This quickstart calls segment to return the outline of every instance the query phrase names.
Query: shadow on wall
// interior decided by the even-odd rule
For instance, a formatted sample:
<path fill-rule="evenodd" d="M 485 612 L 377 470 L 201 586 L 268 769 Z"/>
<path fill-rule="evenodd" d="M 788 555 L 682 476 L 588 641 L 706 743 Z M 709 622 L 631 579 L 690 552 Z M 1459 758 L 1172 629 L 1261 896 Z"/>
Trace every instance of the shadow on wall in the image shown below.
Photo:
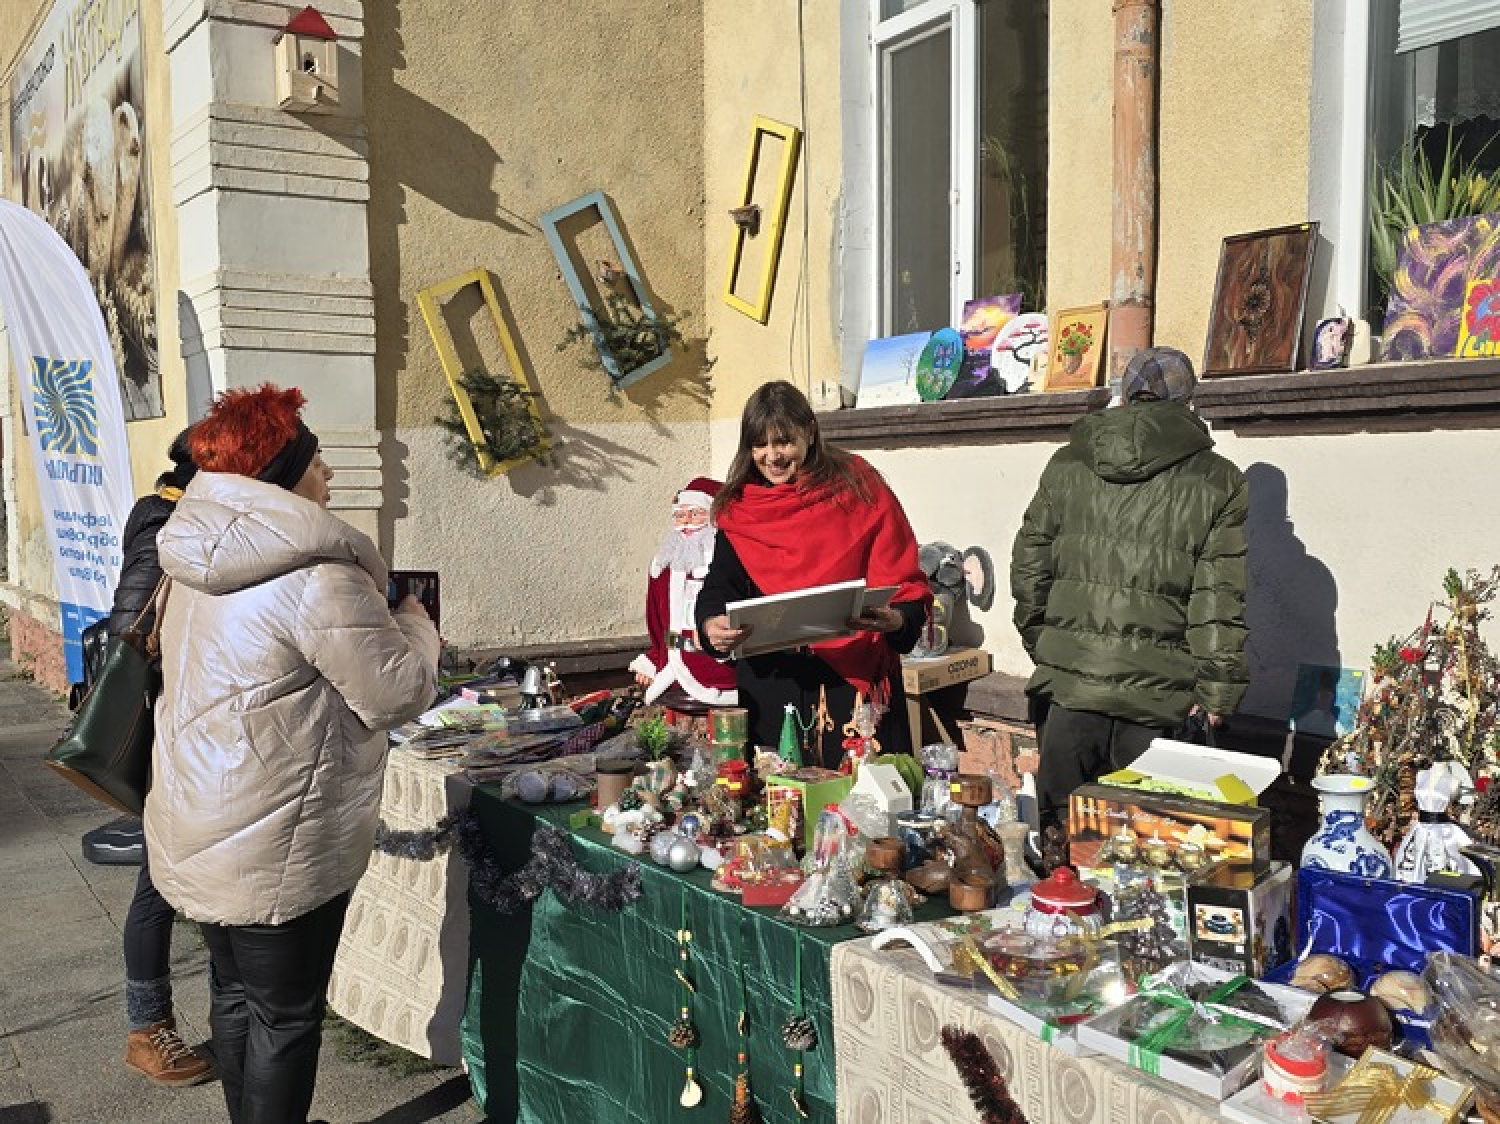
<path fill-rule="evenodd" d="M 1249 483 L 1247 623 L 1250 631 L 1246 647 L 1251 684 L 1241 708 L 1248 713 L 1283 721 L 1289 718 L 1299 663 L 1342 666 L 1336 623 L 1338 588 L 1329 567 L 1307 552 L 1288 516 L 1288 486 L 1284 472 L 1270 464 L 1255 463 L 1245 471 Z"/>
<path fill-rule="evenodd" d="M 181 352 L 185 367 L 187 410 L 187 418 L 190 423 L 205 417 L 214 396 L 211 373 L 203 340 L 200 322 L 190 298 L 180 290 L 177 295 Z"/>

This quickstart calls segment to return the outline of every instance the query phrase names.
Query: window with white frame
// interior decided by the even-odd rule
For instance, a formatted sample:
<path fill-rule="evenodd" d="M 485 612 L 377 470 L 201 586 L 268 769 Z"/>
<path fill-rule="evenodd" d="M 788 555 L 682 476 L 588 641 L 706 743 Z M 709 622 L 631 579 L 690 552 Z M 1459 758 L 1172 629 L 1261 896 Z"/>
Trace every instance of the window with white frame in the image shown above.
<path fill-rule="evenodd" d="M 1033 0 L 871 0 L 875 94 L 875 152 L 877 189 L 875 333 L 891 335 L 938 328 L 957 321 L 964 302 L 976 296 L 1021 292 L 1027 310 L 1045 307 L 1048 3 Z"/>

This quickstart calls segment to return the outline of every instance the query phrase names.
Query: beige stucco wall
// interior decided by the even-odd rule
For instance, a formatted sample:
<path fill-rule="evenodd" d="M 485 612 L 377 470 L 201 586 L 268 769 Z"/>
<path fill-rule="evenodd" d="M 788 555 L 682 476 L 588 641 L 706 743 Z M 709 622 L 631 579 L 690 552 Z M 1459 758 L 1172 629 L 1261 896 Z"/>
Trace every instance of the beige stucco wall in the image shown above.
<path fill-rule="evenodd" d="M 160 0 L 140 0 L 146 93 L 147 164 L 150 178 L 157 282 L 161 378 L 166 417 L 132 422 L 126 428 L 136 493 L 147 491 L 167 463 L 166 449 L 174 435 L 187 423 L 184 367 L 180 352 L 176 296 L 179 286 L 177 225 L 172 205 L 170 143 L 172 129 L 169 76 L 162 42 L 162 13 Z M 13 599 L 56 626 L 54 563 L 42 519 L 29 445 L 22 436 L 14 367 L 7 378 L 7 392 L 14 419 L 14 447 L 6 452 L 14 457 L 16 504 L 9 532 L 17 541 L 20 565 L 17 572 L 7 575 Z M 0 95 L 8 122 L 10 88 L 17 59 L 54 5 L 33 0 L 0 0 Z M 6 182 L 6 197 L 16 197 L 12 185 Z M 9 135 L 7 127 L 7 173 L 9 166 Z"/>
<path fill-rule="evenodd" d="M 844 277 L 840 268 L 839 215 L 842 185 L 840 66 L 840 3 L 804 4 L 801 43 L 794 12 L 781 0 L 743 0 L 707 5 L 705 23 L 705 116 L 703 121 L 706 187 L 707 320 L 715 354 L 714 465 L 721 473 L 733 454 L 739 413 L 748 395 L 763 382 L 785 378 L 813 394 L 839 383 L 839 286 L 863 281 Z M 723 298 L 735 227 L 726 212 L 741 202 L 753 120 L 760 115 L 804 130 L 767 324 L 763 325 L 726 304 Z M 775 175 L 762 174 L 755 196 L 769 212 Z M 746 242 L 745 256 L 763 260 L 765 233 Z"/>
<path fill-rule="evenodd" d="M 425 3 L 367 4 L 363 83 L 370 138 L 371 196 L 369 222 L 377 324 L 378 420 L 388 432 L 382 544 L 395 566 L 440 569 L 444 575 L 444 633 L 455 643 L 520 644 L 643 633 L 644 572 L 676 491 L 707 468 L 710 382 L 698 369 L 708 328 L 703 309 L 703 17 L 701 0 L 672 0 L 653 6 L 648 19 L 638 6 L 535 4 L 519 19 L 484 4 L 462 6 L 438 19 Z M 476 480 L 450 463 L 433 417 L 446 411 L 447 385 L 414 298 L 416 290 L 479 266 L 492 271 L 527 373 L 542 396 L 556 446 L 547 463 L 521 465 L 502 478 Z M 596 189 L 608 195 L 658 309 L 682 316 L 688 355 L 616 395 L 604 374 L 580 366 L 581 350 L 554 351 L 578 314 L 538 222 L 538 215 Z M 478 333 L 493 370 L 499 354 L 487 332 Z M 593 240 L 584 243 L 589 258 L 612 256 Z"/>

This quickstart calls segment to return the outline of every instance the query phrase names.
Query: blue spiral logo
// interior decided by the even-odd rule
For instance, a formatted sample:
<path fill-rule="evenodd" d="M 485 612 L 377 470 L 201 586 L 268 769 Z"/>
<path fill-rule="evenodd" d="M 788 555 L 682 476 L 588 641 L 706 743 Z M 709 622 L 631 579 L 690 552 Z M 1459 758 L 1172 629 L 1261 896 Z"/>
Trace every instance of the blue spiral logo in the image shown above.
<path fill-rule="evenodd" d="M 99 424 L 92 379 L 93 365 L 91 360 L 62 360 L 34 357 L 32 388 L 34 413 L 41 447 L 45 451 L 96 458 L 99 451 Z"/>

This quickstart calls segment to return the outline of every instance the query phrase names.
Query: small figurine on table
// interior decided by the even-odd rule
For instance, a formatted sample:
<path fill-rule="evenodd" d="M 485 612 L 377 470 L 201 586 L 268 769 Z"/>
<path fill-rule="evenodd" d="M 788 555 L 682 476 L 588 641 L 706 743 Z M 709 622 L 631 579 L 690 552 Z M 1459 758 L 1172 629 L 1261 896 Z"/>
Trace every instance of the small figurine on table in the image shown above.
<path fill-rule="evenodd" d="M 646 613 L 651 650 L 636 657 L 629 666 L 639 686 L 645 688 L 645 704 L 653 704 L 672 688 L 701 703 L 716 707 L 733 706 L 737 701 L 735 668 L 705 653 L 695 633 L 694 607 L 713 555 L 716 530 L 710 518 L 710 505 L 721 486 L 718 481 L 698 477 L 675 495 L 669 530 L 664 535 L 649 568 Z"/>

